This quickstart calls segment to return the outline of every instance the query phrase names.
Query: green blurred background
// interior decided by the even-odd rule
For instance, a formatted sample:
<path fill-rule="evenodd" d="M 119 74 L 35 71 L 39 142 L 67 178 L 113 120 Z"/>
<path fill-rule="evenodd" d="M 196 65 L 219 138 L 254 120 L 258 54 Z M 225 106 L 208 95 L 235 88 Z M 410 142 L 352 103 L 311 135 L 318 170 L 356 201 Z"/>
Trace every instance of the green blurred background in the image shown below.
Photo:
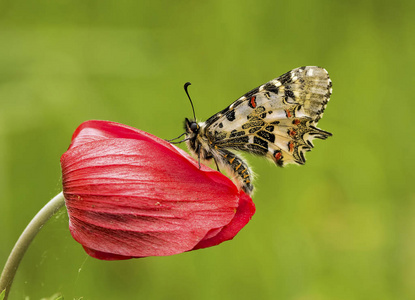
<path fill-rule="evenodd" d="M 9 299 L 39 299 L 60 292 L 68 299 L 232 299 L 279 299 L 300 300 L 351 299 L 415 299 L 415 199 L 413 170 L 415 166 L 412 117 L 415 111 L 415 1 L 252 1 L 100 1 L 2 0 L 0 7 L 0 267 L 4 263 L 17 238 L 29 221 L 44 204 L 61 190 L 59 157 L 69 146 L 71 134 L 80 123 L 89 119 L 103 119 L 125 123 L 164 138 L 173 138 L 182 132 L 183 118 L 191 116 L 191 109 L 182 87 L 185 81 L 193 82 L 190 90 L 199 119 L 206 119 L 249 90 L 296 67 L 316 64 L 327 69 L 333 81 L 333 95 L 319 126 L 335 134 L 329 140 L 316 142 L 305 166 L 280 169 L 262 159 L 250 156 L 249 160 L 257 175 L 255 199 L 257 214 L 234 240 L 213 248 L 167 257 L 155 257 L 117 262 L 104 262 L 90 258 L 70 236 L 65 209 L 45 226 L 28 251 L 17 274 Z"/>

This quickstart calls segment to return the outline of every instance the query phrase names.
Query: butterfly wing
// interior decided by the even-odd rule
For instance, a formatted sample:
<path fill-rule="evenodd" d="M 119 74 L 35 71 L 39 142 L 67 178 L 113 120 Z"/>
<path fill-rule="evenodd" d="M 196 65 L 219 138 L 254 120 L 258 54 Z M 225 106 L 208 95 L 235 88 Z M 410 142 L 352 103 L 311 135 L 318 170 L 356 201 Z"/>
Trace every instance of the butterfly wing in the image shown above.
<path fill-rule="evenodd" d="M 316 127 L 330 98 L 332 90 L 332 83 L 326 70 L 315 66 L 308 66 L 295 69 L 248 92 L 222 111 L 208 119 L 205 123 L 207 136 L 213 149 L 231 149 L 240 150 L 267 157 L 275 162 L 278 166 L 283 166 L 289 163 L 304 164 L 305 160 L 304 153 L 314 147 L 312 142 L 314 138 L 325 139 L 332 134 Z"/>

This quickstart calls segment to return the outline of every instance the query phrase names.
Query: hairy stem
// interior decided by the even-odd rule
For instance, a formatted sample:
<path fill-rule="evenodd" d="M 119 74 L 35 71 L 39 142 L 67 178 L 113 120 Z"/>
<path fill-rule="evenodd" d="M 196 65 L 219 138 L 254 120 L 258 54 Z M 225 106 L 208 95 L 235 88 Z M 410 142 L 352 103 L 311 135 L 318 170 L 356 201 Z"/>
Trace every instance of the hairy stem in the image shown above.
<path fill-rule="evenodd" d="M 27 226 L 16 243 L 10 254 L 0 277 L 0 292 L 6 289 L 4 300 L 7 300 L 9 292 L 19 265 L 26 251 L 34 238 L 43 226 L 64 204 L 64 197 L 62 192 L 61 192 L 47 203 L 36 215 Z"/>

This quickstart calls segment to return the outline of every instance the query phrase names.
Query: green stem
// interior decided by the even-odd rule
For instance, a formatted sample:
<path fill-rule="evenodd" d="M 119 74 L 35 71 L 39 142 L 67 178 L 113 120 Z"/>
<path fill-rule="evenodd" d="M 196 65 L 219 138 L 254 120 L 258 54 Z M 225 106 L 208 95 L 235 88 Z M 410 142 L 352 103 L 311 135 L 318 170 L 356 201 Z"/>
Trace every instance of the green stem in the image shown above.
<path fill-rule="evenodd" d="M 47 203 L 36 215 L 31 221 L 20 236 L 8 258 L 0 278 L 0 292 L 6 289 L 4 300 L 7 300 L 8 294 L 18 267 L 26 251 L 34 238 L 43 226 L 65 203 L 63 193 L 61 192 Z"/>

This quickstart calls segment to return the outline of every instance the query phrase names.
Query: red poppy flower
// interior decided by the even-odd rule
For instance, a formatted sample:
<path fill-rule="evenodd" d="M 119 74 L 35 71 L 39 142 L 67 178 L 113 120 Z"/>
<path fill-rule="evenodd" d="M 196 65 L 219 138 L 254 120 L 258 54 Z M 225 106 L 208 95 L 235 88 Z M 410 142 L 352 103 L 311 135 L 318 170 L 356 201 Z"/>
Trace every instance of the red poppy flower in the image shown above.
<path fill-rule="evenodd" d="M 67 152 L 62 155 L 61 162 L 63 177 L 63 190 L 69 218 L 69 227 L 72 235 L 84 248 L 88 254 L 96 258 L 108 260 L 127 259 L 137 257 L 170 255 L 216 245 L 231 239 L 248 223 L 255 211 L 255 207 L 250 197 L 235 186 L 233 182 L 221 173 L 204 166 L 199 169 L 198 163 L 185 152 L 167 142 L 145 132 L 117 123 L 102 121 L 87 121 L 79 126 L 72 137 L 72 142 Z"/>

